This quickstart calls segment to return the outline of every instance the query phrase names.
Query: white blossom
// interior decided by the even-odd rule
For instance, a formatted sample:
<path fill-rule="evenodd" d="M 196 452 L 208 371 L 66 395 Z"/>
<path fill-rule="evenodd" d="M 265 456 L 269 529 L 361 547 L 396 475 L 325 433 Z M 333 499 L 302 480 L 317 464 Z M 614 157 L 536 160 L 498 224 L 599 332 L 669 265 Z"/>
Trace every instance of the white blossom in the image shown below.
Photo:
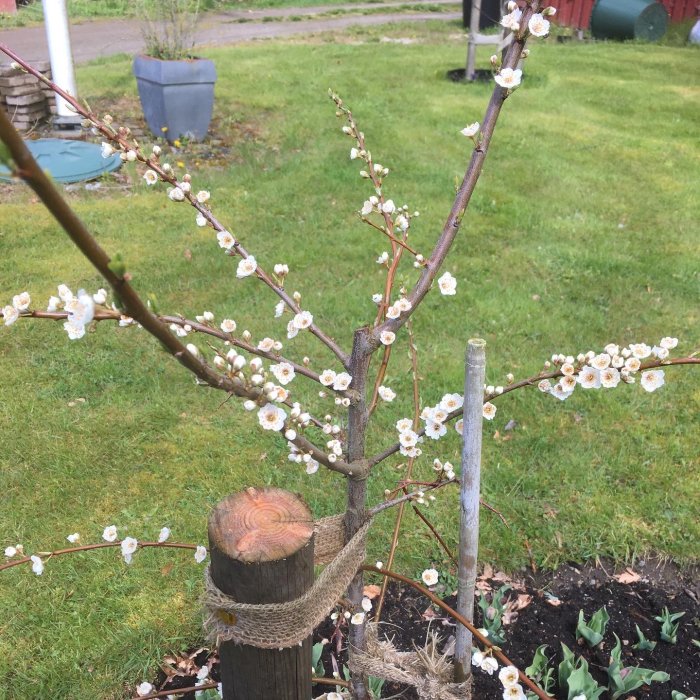
<path fill-rule="evenodd" d="M 326 369 L 319 375 L 319 381 L 325 386 L 331 386 L 334 382 L 336 377 L 336 373 L 330 369 Z"/>
<path fill-rule="evenodd" d="M 535 13 L 530 18 L 528 24 L 528 28 L 531 34 L 536 37 L 544 37 L 549 33 L 550 27 L 550 22 L 544 18 L 541 13 Z"/>
<path fill-rule="evenodd" d="M 3 315 L 4 319 L 4 325 L 9 326 L 16 322 L 19 317 L 19 313 L 14 306 L 6 305 L 2 310 Z"/>
<path fill-rule="evenodd" d="M 582 388 L 587 389 L 592 388 L 597 389 L 601 386 L 600 374 L 599 370 L 589 366 L 582 368 L 578 375 L 578 382 Z"/>
<path fill-rule="evenodd" d="M 635 357 L 628 357 L 625 361 L 624 365 L 626 369 L 630 372 L 635 372 L 639 370 L 641 366 L 641 363 L 639 359 Z"/>
<path fill-rule="evenodd" d="M 201 190 L 196 195 L 196 200 L 201 204 L 205 203 L 206 202 L 210 199 L 210 193 L 209 191 Z"/>
<path fill-rule="evenodd" d="M 591 360 L 591 366 L 599 370 L 603 370 L 609 367 L 612 359 L 610 355 L 606 353 L 601 354 L 597 355 Z"/>
<path fill-rule="evenodd" d="M 59 297 L 54 296 L 50 296 L 47 307 L 47 312 L 54 312 L 58 310 L 62 306 L 62 302 Z"/>
<path fill-rule="evenodd" d="M 206 217 L 201 213 L 197 212 L 195 219 L 195 222 L 198 227 L 203 227 L 207 226 L 208 221 Z"/>
<path fill-rule="evenodd" d="M 9 546 L 5 548 L 4 552 L 4 556 L 8 558 L 12 558 L 12 557 L 16 556 L 18 551 L 16 547 L 10 546 Z"/>
<path fill-rule="evenodd" d="M 378 394 L 381 399 L 387 402 L 391 402 L 396 398 L 396 394 L 391 388 L 384 386 L 380 386 L 378 389 Z"/>
<path fill-rule="evenodd" d="M 194 558 L 196 563 L 202 563 L 205 559 L 207 555 L 207 551 L 205 546 L 198 545 L 196 549 L 194 554 Z"/>
<path fill-rule="evenodd" d="M 640 385 L 648 392 L 652 392 L 665 384 L 665 374 L 663 370 L 657 369 L 659 370 L 649 370 L 641 373 Z"/>
<path fill-rule="evenodd" d="M 387 251 L 383 251 L 380 256 L 376 259 L 376 263 L 379 264 L 384 264 L 388 263 L 389 255 Z"/>
<path fill-rule="evenodd" d="M 559 382 L 551 389 L 550 394 L 556 398 L 562 401 L 567 399 L 574 392 L 569 390 L 565 389 L 561 382 Z"/>
<path fill-rule="evenodd" d="M 660 346 L 669 350 L 674 349 L 678 344 L 678 339 L 671 337 L 665 337 L 660 340 L 659 344 Z"/>
<path fill-rule="evenodd" d="M 320 467 L 319 462 L 313 459 L 309 459 L 306 465 L 305 472 L 310 475 L 316 473 Z"/>
<path fill-rule="evenodd" d="M 495 405 L 489 402 L 483 404 L 482 414 L 484 419 L 489 420 L 493 420 L 496 414 L 497 408 Z"/>
<path fill-rule="evenodd" d="M 505 686 L 502 696 L 504 700 L 526 700 L 526 695 L 521 685 L 517 683 L 506 687 Z"/>
<path fill-rule="evenodd" d="M 270 366 L 270 371 L 283 386 L 289 383 L 295 378 L 295 371 L 293 366 L 289 363 L 285 362 L 281 362 L 281 363 Z"/>
<path fill-rule="evenodd" d="M 38 576 L 43 574 L 44 568 L 44 564 L 40 557 L 36 555 L 31 555 L 30 559 L 32 563 L 32 571 Z"/>
<path fill-rule="evenodd" d="M 518 31 L 522 14 L 522 11 L 516 7 L 513 11 L 508 14 L 504 15 L 500 23 L 502 26 L 513 31 Z"/>
<path fill-rule="evenodd" d="M 455 431 L 459 434 L 462 435 L 463 431 L 463 419 L 460 418 L 460 419 L 455 422 L 454 427 Z"/>
<path fill-rule="evenodd" d="M 238 265 L 236 275 L 239 278 L 243 278 L 251 275 L 255 272 L 257 268 L 257 264 L 256 260 L 254 256 L 251 255 L 241 260 Z"/>
<path fill-rule="evenodd" d="M 224 249 L 229 250 L 235 245 L 235 240 L 231 233 L 227 231 L 218 231 L 217 234 L 217 239 L 220 247 Z"/>
<path fill-rule="evenodd" d="M 471 137 L 475 136 L 478 132 L 480 127 L 480 122 L 474 122 L 466 127 L 459 132 L 466 137 Z"/>
<path fill-rule="evenodd" d="M 106 303 L 107 298 L 107 294 L 106 289 L 100 288 L 96 293 L 92 295 L 93 303 L 102 305 Z"/>
<path fill-rule="evenodd" d="M 334 377 L 332 388 L 338 391 L 343 391 L 348 388 L 352 381 L 352 376 L 345 372 L 341 372 L 343 373 L 336 374 L 335 379 Z"/>
<path fill-rule="evenodd" d="M 168 192 L 168 196 L 171 200 L 175 202 L 180 202 L 185 200 L 185 194 L 181 187 L 177 187 L 171 188 Z"/>
<path fill-rule="evenodd" d="M 131 563 L 133 553 L 137 550 L 138 544 L 137 540 L 132 537 L 127 537 L 122 540 L 121 545 L 121 549 L 122 555 L 126 563 L 129 564 Z"/>
<path fill-rule="evenodd" d="M 105 527 L 102 537 L 105 541 L 110 542 L 114 542 L 117 538 L 117 528 L 113 525 L 112 525 Z"/>
<path fill-rule="evenodd" d="M 499 86 L 508 89 L 515 89 L 520 85 L 522 77 L 522 71 L 519 69 L 504 68 L 495 76 L 495 80 Z"/>
<path fill-rule="evenodd" d="M 378 293 L 372 295 L 372 301 L 376 304 L 380 304 L 383 299 L 383 295 Z"/>
<path fill-rule="evenodd" d="M 101 156 L 104 158 L 108 158 L 114 154 L 115 150 L 112 145 L 106 142 L 101 142 Z"/>
<path fill-rule="evenodd" d="M 652 349 L 652 354 L 658 358 L 658 359 L 663 360 L 667 359 L 669 355 L 669 349 L 659 346 L 654 346 Z"/>
<path fill-rule="evenodd" d="M 14 294 L 12 304 L 17 311 L 20 312 L 28 310 L 31 303 L 31 299 L 29 293 L 25 291 L 15 296 Z"/>
<path fill-rule="evenodd" d="M 77 532 L 67 536 L 66 540 L 72 544 L 79 542 L 80 538 L 79 532 L 78 534 Z"/>
<path fill-rule="evenodd" d="M 456 288 L 457 282 L 455 278 L 447 270 L 438 280 L 438 286 L 442 295 L 448 296 L 456 295 Z"/>
<path fill-rule="evenodd" d="M 489 675 L 492 675 L 498 668 L 498 663 L 496 659 L 491 656 L 486 656 L 483 660 L 480 667 L 484 671 Z"/>
<path fill-rule="evenodd" d="M 268 403 L 258 411 L 258 419 L 260 424 L 263 429 L 268 430 L 279 431 L 283 429 L 285 420 L 287 415 L 285 411 L 271 403 Z"/>
<path fill-rule="evenodd" d="M 647 344 L 643 343 L 639 343 L 637 344 L 632 344 L 628 347 L 631 351 L 633 356 L 638 359 L 645 359 L 651 355 L 651 348 Z"/>
<path fill-rule="evenodd" d="M 237 325 L 235 321 L 231 319 L 223 319 L 220 325 L 221 330 L 226 333 L 232 333 L 236 331 Z"/>
<path fill-rule="evenodd" d="M 163 527 L 160 531 L 158 538 L 158 542 L 161 543 L 167 541 L 170 536 L 171 532 L 170 528 L 166 527 Z"/>
<path fill-rule="evenodd" d="M 290 339 L 294 338 L 298 334 L 299 330 L 294 324 L 294 320 L 290 320 L 287 325 L 287 338 Z"/>
<path fill-rule="evenodd" d="M 308 311 L 302 311 L 295 315 L 293 321 L 294 327 L 300 330 L 310 327 L 313 322 L 313 315 Z"/>
<path fill-rule="evenodd" d="M 600 376 L 601 386 L 605 388 L 613 388 L 617 386 L 620 381 L 620 373 L 615 367 L 609 367 L 600 371 Z"/>
<path fill-rule="evenodd" d="M 382 331 L 380 334 L 380 340 L 382 344 L 386 345 L 390 345 L 394 343 L 396 337 L 394 332 L 389 331 Z"/>
<path fill-rule="evenodd" d="M 364 612 L 358 612 L 354 614 L 353 614 L 350 621 L 352 625 L 360 625 L 364 623 L 366 613 Z"/>
<path fill-rule="evenodd" d="M 499 672 L 499 679 L 503 686 L 506 688 L 513 686 L 517 684 L 519 680 L 519 674 L 518 669 L 514 666 L 504 666 Z"/>
<path fill-rule="evenodd" d="M 62 302 L 66 303 L 66 302 L 70 301 L 73 297 L 72 291 L 64 284 L 60 284 L 57 289 L 58 295 Z"/>
<path fill-rule="evenodd" d="M 388 214 L 392 214 L 397 209 L 393 201 L 394 200 L 389 199 L 381 205 L 382 212 Z"/>
<path fill-rule="evenodd" d="M 421 577 L 426 586 L 430 587 L 435 585 L 438 583 L 439 575 L 438 571 L 432 568 L 428 568 L 422 572 Z"/>
<path fill-rule="evenodd" d="M 437 440 L 441 437 L 445 435 L 447 431 L 447 427 L 442 423 L 428 420 L 426 424 L 425 429 L 425 435 L 433 440 Z"/>
<path fill-rule="evenodd" d="M 439 404 L 440 408 L 448 412 L 451 412 L 458 409 L 463 407 L 464 399 L 462 395 L 455 393 L 451 394 L 445 394 L 442 398 Z"/>
<path fill-rule="evenodd" d="M 146 182 L 146 184 L 150 186 L 155 185 L 158 181 L 158 176 L 156 172 L 150 169 L 149 169 L 144 173 L 143 178 Z"/>
<path fill-rule="evenodd" d="M 413 422 L 408 418 L 403 418 L 396 422 L 396 428 L 399 433 L 401 433 L 412 430 Z"/>

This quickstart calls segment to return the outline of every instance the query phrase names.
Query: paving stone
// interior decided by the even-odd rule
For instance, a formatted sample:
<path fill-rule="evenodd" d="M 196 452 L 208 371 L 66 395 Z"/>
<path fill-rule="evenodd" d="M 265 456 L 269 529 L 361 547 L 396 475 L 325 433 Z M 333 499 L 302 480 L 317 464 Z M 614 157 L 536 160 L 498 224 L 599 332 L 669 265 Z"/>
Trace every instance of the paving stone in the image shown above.
<path fill-rule="evenodd" d="M 45 103 L 46 99 L 41 91 L 38 91 L 33 94 L 21 96 L 15 96 L 7 95 L 6 98 L 8 105 L 21 107 L 24 106 L 34 105 L 40 103 Z"/>
<path fill-rule="evenodd" d="M 38 86 L 34 85 L 23 85 L 16 87 L 0 87 L 0 93 L 6 96 L 20 96 L 32 94 L 39 92 L 43 94 L 43 90 L 38 90 Z"/>

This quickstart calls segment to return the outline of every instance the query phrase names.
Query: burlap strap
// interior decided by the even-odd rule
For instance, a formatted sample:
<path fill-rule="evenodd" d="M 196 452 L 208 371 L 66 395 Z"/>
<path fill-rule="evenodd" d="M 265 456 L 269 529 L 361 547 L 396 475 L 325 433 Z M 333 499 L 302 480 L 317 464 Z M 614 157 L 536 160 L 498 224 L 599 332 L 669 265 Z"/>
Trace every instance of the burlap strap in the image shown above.
<path fill-rule="evenodd" d="M 369 624 L 366 629 L 367 649 L 363 653 L 351 648 L 349 663 L 352 672 L 381 678 L 395 682 L 415 686 L 420 700 L 463 700 L 471 698 L 471 681 L 457 684 L 453 682 L 453 665 L 447 656 L 439 653 L 437 649 L 437 639 L 433 634 L 424 647 L 411 652 L 398 652 L 389 640 L 379 641 L 376 624 Z"/>
<path fill-rule="evenodd" d="M 313 630 L 333 608 L 352 580 L 365 558 L 366 536 L 372 520 L 366 522 L 347 544 L 343 546 L 344 540 L 343 514 L 322 519 L 315 523 L 314 551 L 316 563 L 322 563 L 337 554 L 321 573 L 307 592 L 293 601 L 276 604 L 246 604 L 238 603 L 220 591 L 212 581 L 208 566 L 205 572 L 204 606 L 206 611 L 204 627 L 208 639 L 213 642 L 232 641 L 257 647 L 274 649 L 294 646 L 312 634 Z"/>

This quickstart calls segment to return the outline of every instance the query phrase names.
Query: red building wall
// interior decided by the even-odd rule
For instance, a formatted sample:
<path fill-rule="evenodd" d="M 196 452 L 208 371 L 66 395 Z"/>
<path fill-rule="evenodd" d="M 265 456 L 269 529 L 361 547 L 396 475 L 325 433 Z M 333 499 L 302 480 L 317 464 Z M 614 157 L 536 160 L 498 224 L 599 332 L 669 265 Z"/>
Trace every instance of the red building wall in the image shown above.
<path fill-rule="evenodd" d="M 589 28 L 591 13 L 596 0 L 550 0 L 551 4 L 557 8 L 556 20 L 559 25 L 581 29 Z M 669 14 L 670 21 L 679 21 L 696 16 L 696 7 L 699 0 L 661 0 Z"/>

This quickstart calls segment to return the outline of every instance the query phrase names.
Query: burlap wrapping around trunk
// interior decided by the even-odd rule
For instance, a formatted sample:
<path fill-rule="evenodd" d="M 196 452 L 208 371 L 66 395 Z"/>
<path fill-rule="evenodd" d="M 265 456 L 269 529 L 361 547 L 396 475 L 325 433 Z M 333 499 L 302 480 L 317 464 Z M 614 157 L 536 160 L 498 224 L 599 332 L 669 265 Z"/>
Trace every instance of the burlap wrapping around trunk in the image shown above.
<path fill-rule="evenodd" d="M 330 561 L 309 590 L 298 598 L 290 602 L 270 604 L 240 604 L 219 590 L 212 581 L 208 566 L 205 573 L 205 591 L 203 599 L 205 610 L 204 628 L 208 639 L 215 643 L 230 641 L 268 649 L 287 648 L 298 644 L 312 634 L 313 629 L 328 615 L 349 585 L 365 558 L 366 536 L 372 520 L 368 520 L 344 546 L 344 515 L 336 515 L 316 521 L 314 528 L 314 561 L 318 564 Z"/>

